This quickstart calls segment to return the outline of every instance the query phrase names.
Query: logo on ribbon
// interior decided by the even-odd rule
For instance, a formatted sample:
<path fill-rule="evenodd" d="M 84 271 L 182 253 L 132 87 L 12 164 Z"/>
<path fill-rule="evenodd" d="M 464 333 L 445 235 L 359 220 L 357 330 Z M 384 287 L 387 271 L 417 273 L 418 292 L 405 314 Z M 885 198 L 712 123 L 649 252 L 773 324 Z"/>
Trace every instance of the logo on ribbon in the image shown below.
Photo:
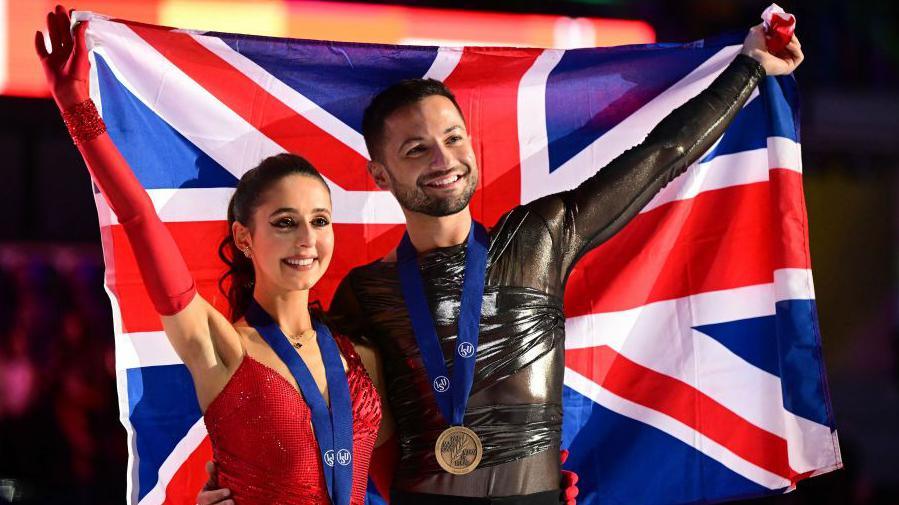
<path fill-rule="evenodd" d="M 442 375 L 435 378 L 433 382 L 433 386 L 434 390 L 440 393 L 446 392 L 450 388 L 450 383 L 449 379 L 445 376 Z"/>
<path fill-rule="evenodd" d="M 337 460 L 340 465 L 345 466 L 350 464 L 352 457 L 350 451 L 346 449 L 340 449 L 337 453 Z"/>
<path fill-rule="evenodd" d="M 458 345 L 457 351 L 460 357 L 466 358 L 470 357 L 474 355 L 475 349 L 473 344 L 469 342 L 463 342 Z"/>
<path fill-rule="evenodd" d="M 333 450 L 327 450 L 324 454 L 324 460 L 327 465 L 333 468 L 334 464 L 335 455 Z"/>

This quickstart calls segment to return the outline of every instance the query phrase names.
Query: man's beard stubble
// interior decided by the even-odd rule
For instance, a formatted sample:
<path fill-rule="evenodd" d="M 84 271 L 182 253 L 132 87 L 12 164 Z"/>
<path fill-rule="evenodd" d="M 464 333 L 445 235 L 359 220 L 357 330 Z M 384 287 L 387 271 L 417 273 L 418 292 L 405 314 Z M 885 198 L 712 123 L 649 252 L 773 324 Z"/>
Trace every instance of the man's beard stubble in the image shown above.
<path fill-rule="evenodd" d="M 405 209 L 434 217 L 443 217 L 455 214 L 461 211 L 468 205 L 477 186 L 477 172 L 473 171 L 469 166 L 467 171 L 463 176 L 467 182 L 463 191 L 458 197 L 435 199 L 430 196 L 417 184 L 412 188 L 401 184 L 395 179 L 389 169 L 386 171 L 392 183 L 393 193 L 400 205 Z"/>

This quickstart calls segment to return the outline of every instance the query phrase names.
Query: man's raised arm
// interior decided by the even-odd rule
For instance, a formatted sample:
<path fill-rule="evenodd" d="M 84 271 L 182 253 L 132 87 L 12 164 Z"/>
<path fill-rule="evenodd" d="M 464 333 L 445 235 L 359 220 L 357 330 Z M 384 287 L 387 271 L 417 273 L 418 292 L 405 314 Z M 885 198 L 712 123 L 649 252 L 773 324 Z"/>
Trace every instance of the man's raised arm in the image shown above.
<path fill-rule="evenodd" d="M 766 51 L 763 29 L 758 25 L 751 30 L 740 53 L 710 86 L 665 117 L 648 135 L 643 142 L 620 155 L 575 189 L 547 196 L 530 203 L 527 207 L 544 218 L 560 258 L 561 278 L 565 280 L 572 266 L 583 254 L 607 240 L 626 224 L 663 188 L 707 151 L 721 135 L 745 103 L 761 79 L 767 75 L 780 75 L 792 72 L 803 59 L 798 40 L 794 37 L 783 53 L 773 56 Z"/>

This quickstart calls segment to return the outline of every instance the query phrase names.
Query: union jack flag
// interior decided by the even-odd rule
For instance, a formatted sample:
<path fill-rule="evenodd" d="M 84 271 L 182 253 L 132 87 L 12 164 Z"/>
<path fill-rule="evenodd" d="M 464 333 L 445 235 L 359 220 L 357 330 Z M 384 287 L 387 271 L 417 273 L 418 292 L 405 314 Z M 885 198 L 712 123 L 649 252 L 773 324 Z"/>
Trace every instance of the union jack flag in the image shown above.
<path fill-rule="evenodd" d="M 580 474 L 581 503 L 675 504 L 700 503 L 785 492 L 800 479 L 842 467 L 825 378 L 810 266 L 806 215 L 802 188 L 796 83 L 792 77 L 766 78 L 720 140 L 688 172 L 669 185 L 619 234 L 581 260 L 568 282 L 565 300 L 567 324 L 563 443 L 573 453 L 567 466 Z M 179 30 L 119 20 L 82 12 L 75 19 L 90 22 L 86 37 L 91 51 L 91 91 L 114 141 L 132 167 L 180 247 L 204 297 L 225 313 L 228 305 L 216 284 L 224 269 L 216 247 L 227 232 L 225 207 L 239 177 L 265 157 L 286 151 L 302 154 L 324 173 L 332 189 L 337 250 L 328 274 L 316 287 L 314 296 L 327 305 L 338 282 L 351 267 L 380 258 L 398 243 L 404 218 L 391 194 L 377 190 L 365 171 L 367 152 L 360 130 L 363 110 L 375 93 L 402 78 L 431 77 L 445 81 L 457 96 L 472 134 L 481 170 L 481 186 L 471 204 L 475 217 L 489 226 L 513 206 L 575 186 L 644 136 L 667 113 L 705 88 L 738 52 L 740 38 L 726 37 L 692 43 L 570 50 L 503 48 L 414 47 L 309 41 Z M 128 240 L 100 193 L 95 188 L 116 334 L 116 362 L 121 415 L 129 443 L 128 490 L 131 504 L 192 503 L 206 477 L 202 465 L 212 454 L 189 374 L 169 344 L 143 287 Z"/>

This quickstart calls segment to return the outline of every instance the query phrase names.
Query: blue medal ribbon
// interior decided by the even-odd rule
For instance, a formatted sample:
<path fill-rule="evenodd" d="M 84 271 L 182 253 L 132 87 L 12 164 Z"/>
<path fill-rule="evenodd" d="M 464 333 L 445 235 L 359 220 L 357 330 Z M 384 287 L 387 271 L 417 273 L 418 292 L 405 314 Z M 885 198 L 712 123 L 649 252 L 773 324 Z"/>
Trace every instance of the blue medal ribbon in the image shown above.
<path fill-rule="evenodd" d="M 461 426 L 472 386 L 478 342 L 479 327 L 485 280 L 489 239 L 485 228 L 473 220 L 466 246 L 466 257 L 458 325 L 458 335 L 454 356 L 452 380 L 450 379 L 433 318 L 426 299 L 423 279 L 420 274 L 416 251 L 407 232 L 397 248 L 398 268 L 402 292 L 409 314 L 412 327 L 438 406 L 447 422 L 452 425 Z"/>
<path fill-rule="evenodd" d="M 328 327 L 319 321 L 312 319 L 325 370 L 331 404 L 330 409 L 318 388 L 308 368 L 278 325 L 266 311 L 253 299 L 245 318 L 259 333 L 285 364 L 295 379 L 305 400 L 311 411 L 313 428 L 321 455 L 327 488 L 332 503 L 336 505 L 349 505 L 352 493 L 353 477 L 353 419 L 352 404 L 347 377 L 342 364 L 340 351 Z"/>

